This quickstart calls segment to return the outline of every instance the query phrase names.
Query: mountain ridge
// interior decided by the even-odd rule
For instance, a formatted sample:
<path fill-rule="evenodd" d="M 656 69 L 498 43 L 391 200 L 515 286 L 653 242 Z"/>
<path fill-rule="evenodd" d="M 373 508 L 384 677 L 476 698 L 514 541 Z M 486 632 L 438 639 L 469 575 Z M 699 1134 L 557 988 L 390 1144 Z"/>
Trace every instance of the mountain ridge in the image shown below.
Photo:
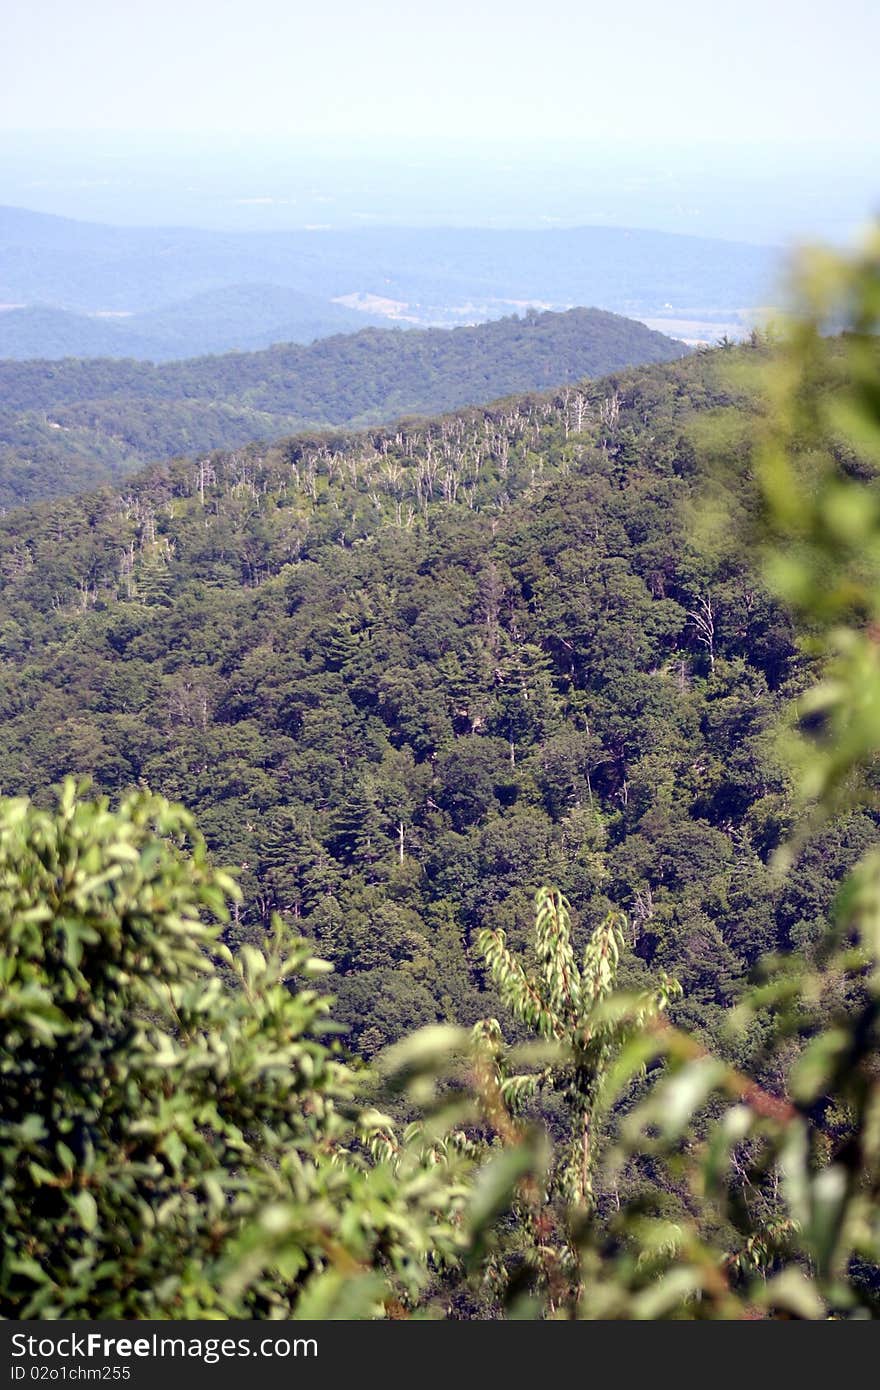
<path fill-rule="evenodd" d="M 254 283 L 207 290 L 159 308 L 130 314 L 87 314 L 43 304 L 8 308 L 0 312 L 0 359 L 26 360 L 95 357 L 132 358 L 144 361 L 171 361 L 235 351 L 257 351 L 286 341 L 306 344 L 320 338 L 373 326 L 387 326 L 387 318 L 283 287 Z"/>
<path fill-rule="evenodd" d="M 585 384 L 347 436 L 309 435 L 153 465 L 128 486 L 46 503 L 0 517 L 0 790 L 40 797 L 66 771 L 89 774 L 110 795 L 140 781 L 192 807 L 218 861 L 239 866 L 245 898 L 230 939 L 259 941 L 273 910 L 285 913 L 336 967 L 332 986 L 353 1045 L 369 1055 L 419 1024 L 453 1019 L 466 1024 L 497 1010 L 469 948 L 479 926 L 502 924 L 519 947 L 531 929 L 533 888 L 554 881 L 577 905 L 576 940 L 617 901 L 634 914 L 624 981 L 636 990 L 661 967 L 686 988 L 676 1018 L 712 1032 L 733 1000 L 750 964 L 828 911 L 838 871 L 877 832 L 872 817 L 860 816 L 811 849 L 810 869 L 794 888 L 773 877 L 767 861 L 786 824 L 790 796 L 768 738 L 798 678 L 800 659 L 790 621 L 764 590 L 735 541 L 702 549 L 691 521 L 701 482 L 692 426 L 719 407 L 738 416 L 737 451 L 752 407 L 723 371 L 730 355 L 716 352 L 633 369 Z M 712 651 L 692 619 L 711 598 Z"/>
<path fill-rule="evenodd" d="M 217 232 L 186 228 L 123 228 L 0 208 L 0 302 L 29 304 L 38 301 L 78 311 L 145 311 L 214 288 L 249 282 L 269 282 L 329 299 L 360 293 L 400 301 L 422 325 L 469 322 L 504 313 L 523 301 L 561 310 L 575 304 L 595 304 L 612 311 L 646 318 L 668 309 L 725 313 L 767 302 L 779 268 L 779 248 L 664 232 L 597 226 L 532 229 L 366 227 L 353 229 L 317 227 L 263 232 Z"/>
<path fill-rule="evenodd" d="M 319 340 L 307 346 L 286 345 L 253 353 L 233 353 L 158 365 L 116 359 L 0 362 L 0 505 L 10 506 L 119 479 L 150 460 L 274 439 L 300 428 L 351 428 L 388 422 L 407 415 L 431 416 L 456 407 L 574 382 L 644 362 L 671 360 L 687 353 L 686 347 L 625 317 L 594 309 L 576 309 L 561 313 L 533 313 L 469 327 L 424 330 L 372 328 Z"/>

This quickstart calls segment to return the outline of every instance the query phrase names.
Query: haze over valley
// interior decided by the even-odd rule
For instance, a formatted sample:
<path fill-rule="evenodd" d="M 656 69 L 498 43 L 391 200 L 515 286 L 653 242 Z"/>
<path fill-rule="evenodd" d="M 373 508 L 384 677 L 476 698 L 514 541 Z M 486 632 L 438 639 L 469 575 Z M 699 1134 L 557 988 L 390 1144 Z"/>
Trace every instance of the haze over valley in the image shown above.
<path fill-rule="evenodd" d="M 561 310 L 577 306 L 604 308 L 693 340 L 713 341 L 725 333 L 738 337 L 754 325 L 777 285 L 783 262 L 780 249 L 642 230 L 590 227 L 544 229 L 430 228 L 313 229 L 264 232 L 212 232 L 188 228 L 130 228 L 75 221 L 0 207 L 0 353 L 8 357 L 127 356 L 162 360 L 311 339 L 381 321 L 406 326 L 471 324 L 533 308 Z"/>

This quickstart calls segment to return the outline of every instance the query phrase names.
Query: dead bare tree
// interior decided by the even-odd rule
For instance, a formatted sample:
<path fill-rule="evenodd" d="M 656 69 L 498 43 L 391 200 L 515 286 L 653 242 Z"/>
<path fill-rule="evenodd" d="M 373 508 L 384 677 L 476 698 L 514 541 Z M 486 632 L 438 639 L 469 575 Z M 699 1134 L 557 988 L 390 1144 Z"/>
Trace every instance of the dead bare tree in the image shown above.
<path fill-rule="evenodd" d="M 689 625 L 695 629 L 698 642 L 706 647 L 709 657 L 710 671 L 714 673 L 714 664 L 715 660 L 714 647 L 716 633 L 715 626 L 715 614 L 710 594 L 698 599 L 696 608 L 688 612 Z"/>

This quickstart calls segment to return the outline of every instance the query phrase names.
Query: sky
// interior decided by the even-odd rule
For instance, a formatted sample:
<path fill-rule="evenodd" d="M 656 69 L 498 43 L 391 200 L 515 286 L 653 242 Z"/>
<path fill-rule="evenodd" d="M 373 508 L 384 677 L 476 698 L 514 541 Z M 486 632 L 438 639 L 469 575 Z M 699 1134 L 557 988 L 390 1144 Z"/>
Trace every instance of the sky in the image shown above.
<path fill-rule="evenodd" d="M 880 119 L 876 63 L 880 45 L 880 4 L 873 0 L 744 0 L 722 6 L 699 0 L 443 0 L 151 0 L 142 6 L 112 0 L 4 0 L 0 85 L 0 130 L 117 130 L 262 133 L 278 136 L 349 136 L 377 140 L 405 133 L 411 140 L 529 142 L 563 140 L 684 142 L 826 144 L 877 141 Z"/>
<path fill-rule="evenodd" d="M 541 226 L 599 223 L 783 244 L 802 235 L 847 242 L 880 207 L 880 90 L 875 71 L 880 45 L 880 0 L 738 0 L 723 7 L 706 0 L 288 0 L 152 0 L 140 7 L 123 0 L 4 0 L 0 65 L 0 203 L 95 221 L 268 230 L 293 226 L 422 225 Z"/>

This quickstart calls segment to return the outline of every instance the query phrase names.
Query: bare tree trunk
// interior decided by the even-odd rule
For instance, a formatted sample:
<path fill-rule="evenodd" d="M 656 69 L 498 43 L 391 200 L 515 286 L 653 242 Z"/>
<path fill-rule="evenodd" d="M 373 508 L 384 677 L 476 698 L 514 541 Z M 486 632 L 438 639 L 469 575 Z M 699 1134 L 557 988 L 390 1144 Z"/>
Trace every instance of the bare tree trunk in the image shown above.
<path fill-rule="evenodd" d="M 706 647 L 709 656 L 710 672 L 714 673 L 714 650 L 715 630 L 714 611 L 710 594 L 699 599 L 695 610 L 687 612 L 690 623 L 696 630 L 697 640 Z"/>

